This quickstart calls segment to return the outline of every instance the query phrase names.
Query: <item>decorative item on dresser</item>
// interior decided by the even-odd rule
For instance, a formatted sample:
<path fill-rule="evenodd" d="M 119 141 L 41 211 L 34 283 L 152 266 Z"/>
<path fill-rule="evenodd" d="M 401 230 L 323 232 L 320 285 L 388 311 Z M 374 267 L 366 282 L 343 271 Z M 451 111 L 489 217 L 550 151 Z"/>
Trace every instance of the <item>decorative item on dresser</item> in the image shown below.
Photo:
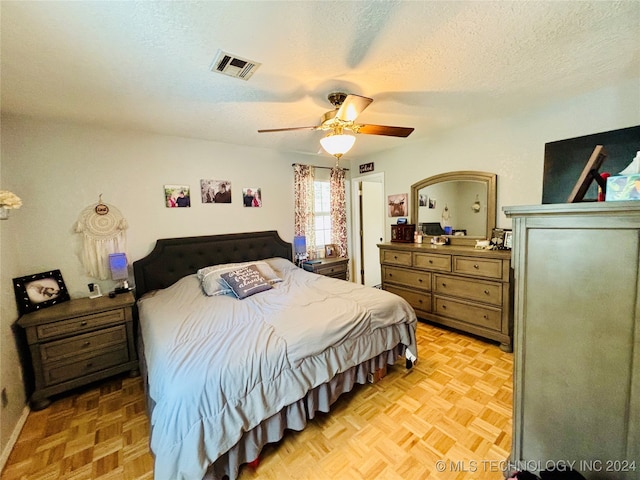
<path fill-rule="evenodd" d="M 132 307 L 136 303 L 131 292 L 113 297 L 102 297 L 93 299 L 85 298 L 75 299 L 21 316 L 16 323 L 25 331 L 29 350 L 34 383 L 34 390 L 30 400 L 31 406 L 35 411 L 49 406 L 50 401 L 48 397 L 129 370 L 133 376 L 138 374 L 138 364 L 134 341 Z"/>
<path fill-rule="evenodd" d="M 326 276 L 340 279 L 347 280 L 348 265 L 349 259 L 340 257 L 338 258 L 329 258 L 321 259 L 305 262 L 302 265 L 304 270 Z"/>
<path fill-rule="evenodd" d="M 512 351 L 512 327 L 513 323 L 512 304 L 512 283 L 509 251 L 479 250 L 469 246 L 436 246 L 428 244 L 413 244 L 379 243 L 382 273 L 383 289 L 399 295 L 409 302 L 420 318 L 499 342 L 504 351 Z"/>
<path fill-rule="evenodd" d="M 513 254 L 515 275 L 518 280 L 515 291 L 515 325 L 513 435 L 510 463 L 536 465 L 555 460 L 576 463 L 576 468 L 589 480 L 640 480 L 640 332 L 640 206 L 638 202 L 626 201 L 503 207 L 505 214 L 513 219 Z"/>
<path fill-rule="evenodd" d="M 415 224 L 398 224 L 396 225 L 391 225 L 391 241 L 394 242 L 406 243 L 410 243 L 414 241 L 415 228 Z"/>

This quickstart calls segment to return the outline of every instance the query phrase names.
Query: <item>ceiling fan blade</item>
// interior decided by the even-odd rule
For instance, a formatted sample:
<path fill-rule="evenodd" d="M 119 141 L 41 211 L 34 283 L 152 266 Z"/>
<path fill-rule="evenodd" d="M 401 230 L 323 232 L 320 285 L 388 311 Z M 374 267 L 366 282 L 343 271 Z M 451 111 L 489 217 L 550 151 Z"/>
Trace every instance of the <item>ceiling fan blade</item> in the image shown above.
<path fill-rule="evenodd" d="M 286 128 L 270 129 L 266 129 L 258 130 L 258 133 L 281 132 L 284 131 L 305 130 L 314 130 L 318 128 L 317 126 L 309 126 L 307 127 L 294 127 Z"/>
<path fill-rule="evenodd" d="M 362 134 L 379 135 L 391 136 L 400 137 L 408 137 L 414 130 L 414 128 L 408 127 L 399 127 L 391 126 L 375 125 L 365 124 L 359 126 L 358 133 Z"/>
<path fill-rule="evenodd" d="M 373 100 L 370 98 L 352 94 L 349 94 L 337 111 L 335 118 L 349 122 L 354 121 L 359 114 L 366 109 Z"/>

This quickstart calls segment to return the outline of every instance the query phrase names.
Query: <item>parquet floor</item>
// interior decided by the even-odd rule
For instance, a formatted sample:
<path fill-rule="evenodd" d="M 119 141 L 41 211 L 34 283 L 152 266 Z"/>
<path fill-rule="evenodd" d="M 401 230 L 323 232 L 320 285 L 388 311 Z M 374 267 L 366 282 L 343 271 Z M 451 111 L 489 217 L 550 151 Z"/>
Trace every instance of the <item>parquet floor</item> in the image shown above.
<path fill-rule="evenodd" d="M 408 372 L 400 362 L 389 370 L 387 377 L 375 384 L 360 386 L 340 398 L 330 414 L 317 416 L 302 432 L 287 432 L 283 440 L 264 449 L 259 467 L 255 470 L 246 466 L 241 470 L 240 479 L 379 480 L 501 479 L 504 462 L 510 450 L 512 403 L 512 354 L 504 353 L 495 345 L 419 322 L 418 329 L 419 363 Z M 153 459 L 148 450 L 149 421 L 146 414 L 144 394 L 140 378 L 117 378 L 57 400 L 45 410 L 31 413 L 2 473 L 2 480 L 109 479 L 141 480 L 153 478 Z"/>

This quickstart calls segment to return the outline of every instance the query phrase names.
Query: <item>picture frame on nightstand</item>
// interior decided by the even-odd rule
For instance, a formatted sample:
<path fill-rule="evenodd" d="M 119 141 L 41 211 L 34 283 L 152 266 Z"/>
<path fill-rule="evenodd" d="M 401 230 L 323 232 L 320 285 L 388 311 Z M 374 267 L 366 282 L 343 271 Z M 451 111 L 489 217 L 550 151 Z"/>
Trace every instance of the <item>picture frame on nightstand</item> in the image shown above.
<path fill-rule="evenodd" d="M 337 245 L 335 244 L 326 244 L 325 247 L 325 258 L 336 258 L 338 255 L 337 249 Z"/>
<path fill-rule="evenodd" d="M 57 269 L 13 279 L 14 289 L 18 308 L 21 315 L 71 300 L 65 284 L 60 270 Z"/>

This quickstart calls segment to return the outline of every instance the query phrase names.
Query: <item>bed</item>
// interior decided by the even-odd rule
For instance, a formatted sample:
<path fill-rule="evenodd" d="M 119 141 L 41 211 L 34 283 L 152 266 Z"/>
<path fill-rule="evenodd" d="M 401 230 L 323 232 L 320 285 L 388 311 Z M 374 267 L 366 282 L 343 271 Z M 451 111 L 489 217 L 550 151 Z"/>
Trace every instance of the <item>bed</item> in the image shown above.
<path fill-rule="evenodd" d="M 416 357 L 416 315 L 405 300 L 388 292 L 307 272 L 292 263 L 292 246 L 273 231 L 157 240 L 152 253 L 133 263 L 139 321 L 139 351 L 145 382 L 151 427 L 150 446 L 155 460 L 154 473 L 156 480 L 236 478 L 241 465 L 257 459 L 263 446 L 281 439 L 286 429 L 302 430 L 318 411 L 328 412 L 332 403 L 343 393 L 370 380 L 370 375 L 403 358 L 408 369 Z M 248 293 L 245 299 L 237 298 L 238 291 Z"/>

